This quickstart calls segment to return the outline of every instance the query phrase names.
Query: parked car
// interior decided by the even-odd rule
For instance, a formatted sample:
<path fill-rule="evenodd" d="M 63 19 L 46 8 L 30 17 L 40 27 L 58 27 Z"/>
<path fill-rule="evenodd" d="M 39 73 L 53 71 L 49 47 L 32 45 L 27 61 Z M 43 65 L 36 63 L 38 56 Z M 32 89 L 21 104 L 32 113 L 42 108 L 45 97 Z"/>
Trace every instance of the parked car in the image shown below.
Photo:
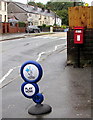
<path fill-rule="evenodd" d="M 28 25 L 26 28 L 25 32 L 28 33 L 34 32 L 35 33 L 40 33 L 40 28 L 39 28 L 36 26 L 32 25 Z"/>

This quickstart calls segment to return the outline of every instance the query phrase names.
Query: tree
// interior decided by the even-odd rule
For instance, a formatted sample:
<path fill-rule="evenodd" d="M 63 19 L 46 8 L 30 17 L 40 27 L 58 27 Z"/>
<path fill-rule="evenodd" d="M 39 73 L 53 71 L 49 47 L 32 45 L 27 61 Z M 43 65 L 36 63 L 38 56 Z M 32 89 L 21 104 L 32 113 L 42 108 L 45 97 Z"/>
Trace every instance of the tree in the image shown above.
<path fill-rule="evenodd" d="M 57 15 L 62 19 L 62 24 L 67 25 L 68 25 L 68 10 L 64 9 L 62 10 L 60 10 L 56 11 Z"/>
<path fill-rule="evenodd" d="M 39 2 L 40 3 L 36 3 L 37 6 L 41 8 L 45 8 L 45 5 L 43 3 Z"/>
<path fill-rule="evenodd" d="M 32 1 L 28 2 L 28 5 L 37 6 L 41 8 L 45 8 L 45 5 L 44 4 L 40 2 L 39 3 L 31 2 Z"/>
<path fill-rule="evenodd" d="M 47 2 L 46 7 L 54 11 L 65 9 L 68 9 L 68 7 L 72 7 L 73 6 L 73 2 Z"/>
<path fill-rule="evenodd" d="M 34 2 L 28 2 L 28 5 L 36 6 L 36 3 Z"/>

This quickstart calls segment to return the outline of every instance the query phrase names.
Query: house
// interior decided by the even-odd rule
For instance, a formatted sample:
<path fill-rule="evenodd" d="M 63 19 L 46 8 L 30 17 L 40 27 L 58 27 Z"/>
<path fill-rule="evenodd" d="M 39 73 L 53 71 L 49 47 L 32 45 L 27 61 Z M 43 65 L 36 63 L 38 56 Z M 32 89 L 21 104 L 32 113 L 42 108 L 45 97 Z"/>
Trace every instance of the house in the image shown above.
<path fill-rule="evenodd" d="M 1 0 L 0 3 L 0 22 L 7 22 L 8 21 L 7 16 L 7 2 L 3 0 Z"/>
<path fill-rule="evenodd" d="M 8 16 L 11 20 L 12 17 L 19 21 L 22 21 L 26 23 L 31 22 L 34 24 L 32 25 L 42 26 L 43 24 L 50 25 L 54 25 L 55 21 L 56 18 L 56 24 L 59 24 L 57 25 L 61 26 L 61 22 L 62 22 L 58 15 L 57 14 L 55 18 L 55 13 L 48 9 L 38 8 L 40 7 L 28 5 L 22 3 L 16 2 L 8 2 Z"/>

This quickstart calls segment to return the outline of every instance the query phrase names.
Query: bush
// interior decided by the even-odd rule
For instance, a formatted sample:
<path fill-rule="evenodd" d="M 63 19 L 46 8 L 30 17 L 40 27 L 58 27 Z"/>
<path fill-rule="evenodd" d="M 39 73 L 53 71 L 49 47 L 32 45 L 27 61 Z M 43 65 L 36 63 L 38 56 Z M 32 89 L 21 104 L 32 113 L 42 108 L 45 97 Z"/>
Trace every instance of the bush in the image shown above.
<path fill-rule="evenodd" d="M 54 23 L 53 27 L 54 26 L 57 27 L 58 25 Z"/>
<path fill-rule="evenodd" d="M 18 22 L 18 26 L 21 27 L 25 27 L 26 26 L 25 22 Z"/>
<path fill-rule="evenodd" d="M 46 24 L 43 24 L 42 27 L 46 27 Z"/>
<path fill-rule="evenodd" d="M 45 27 L 54 27 L 52 25 L 48 25 Z"/>
<path fill-rule="evenodd" d="M 66 29 L 68 27 L 66 25 L 62 25 L 61 28 Z"/>

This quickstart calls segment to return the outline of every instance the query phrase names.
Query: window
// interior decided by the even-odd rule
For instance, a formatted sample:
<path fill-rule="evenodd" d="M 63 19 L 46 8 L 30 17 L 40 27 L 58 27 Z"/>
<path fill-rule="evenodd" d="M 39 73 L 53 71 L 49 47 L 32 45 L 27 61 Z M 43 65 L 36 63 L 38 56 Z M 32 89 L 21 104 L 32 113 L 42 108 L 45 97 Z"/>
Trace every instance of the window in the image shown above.
<path fill-rule="evenodd" d="M 29 17 L 33 16 L 31 15 L 33 14 L 29 14 Z"/>
<path fill-rule="evenodd" d="M 5 16 L 5 23 L 6 21 L 6 14 Z"/>
<path fill-rule="evenodd" d="M 1 9 L 1 0 L 0 2 L 0 11 Z"/>
<path fill-rule="evenodd" d="M 2 27 L 2 23 L 0 23 L 0 30 Z"/>
<path fill-rule="evenodd" d="M 16 27 L 17 25 L 18 24 L 14 22 L 10 22 L 10 26 L 12 27 Z"/>
<path fill-rule="evenodd" d="M 41 16 L 42 17 L 40 14 L 39 20 L 41 20 Z"/>
<path fill-rule="evenodd" d="M 2 15 L 0 15 L 0 22 L 2 22 Z"/>
<path fill-rule="evenodd" d="M 4 4 L 4 9 L 6 12 L 6 1 Z"/>
<path fill-rule="evenodd" d="M 42 25 L 42 21 L 40 21 L 40 25 Z"/>
<path fill-rule="evenodd" d="M 38 22 L 35 22 L 36 27 L 38 24 Z"/>

